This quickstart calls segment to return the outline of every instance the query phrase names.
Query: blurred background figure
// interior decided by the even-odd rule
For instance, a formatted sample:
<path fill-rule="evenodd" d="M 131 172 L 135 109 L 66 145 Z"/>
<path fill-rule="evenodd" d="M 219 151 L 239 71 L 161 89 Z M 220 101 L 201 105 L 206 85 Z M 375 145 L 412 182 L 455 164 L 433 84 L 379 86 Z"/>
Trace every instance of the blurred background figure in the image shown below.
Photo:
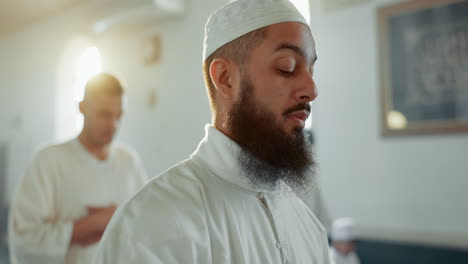
<path fill-rule="evenodd" d="M 330 249 L 330 256 L 335 264 L 359 264 L 360 262 L 358 257 L 356 253 L 355 254 L 356 247 L 354 226 L 354 222 L 352 218 L 340 218 L 333 221 L 331 228 L 331 233 L 332 245 Z"/>
<path fill-rule="evenodd" d="M 84 117 L 83 129 L 78 137 L 61 144 L 53 145 L 40 150 L 35 156 L 13 197 L 9 222 L 9 240 L 11 263 L 33 263 L 40 264 L 67 263 L 71 264 L 90 263 L 97 243 L 100 239 L 117 206 L 126 200 L 140 187 L 144 184 L 147 178 L 139 158 L 134 151 L 120 145 L 113 144 L 113 139 L 125 108 L 125 98 L 124 91 L 119 81 L 111 74 L 99 73 L 86 83 L 84 100 L 80 102 L 79 108 Z"/>

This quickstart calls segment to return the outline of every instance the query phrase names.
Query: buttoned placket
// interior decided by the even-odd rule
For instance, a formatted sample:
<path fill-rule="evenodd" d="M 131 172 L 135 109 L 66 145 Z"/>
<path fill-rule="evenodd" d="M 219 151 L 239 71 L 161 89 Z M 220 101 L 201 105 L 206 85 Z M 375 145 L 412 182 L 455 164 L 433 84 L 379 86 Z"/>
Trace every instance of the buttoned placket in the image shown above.
<path fill-rule="evenodd" d="M 272 209 L 269 205 L 267 200 L 265 194 L 261 192 L 260 191 L 257 195 L 259 202 L 262 204 L 263 208 L 264 208 L 273 230 L 275 238 L 275 245 L 276 247 L 279 251 L 281 259 L 282 264 L 286 264 L 288 263 L 286 255 L 287 251 L 287 250 L 285 242 L 281 242 L 279 235 L 278 228 Z"/>

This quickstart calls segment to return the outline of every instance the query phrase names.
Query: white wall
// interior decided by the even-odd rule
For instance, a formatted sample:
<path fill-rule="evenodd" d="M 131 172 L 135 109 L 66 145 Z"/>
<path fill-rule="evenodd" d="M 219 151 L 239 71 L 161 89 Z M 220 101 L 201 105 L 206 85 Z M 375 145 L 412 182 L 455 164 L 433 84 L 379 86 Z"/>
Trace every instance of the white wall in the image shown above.
<path fill-rule="evenodd" d="M 104 63 L 111 71 L 120 73 L 126 83 L 129 94 L 129 112 L 123 120 L 124 126 L 119 137 L 137 148 L 143 157 L 150 174 L 155 175 L 186 158 L 193 152 L 204 133 L 204 124 L 211 122 L 211 118 L 202 75 L 202 59 L 203 29 L 205 21 L 212 10 L 219 6 L 222 1 L 204 1 L 203 4 L 191 4 L 185 16 L 126 36 L 122 38 L 111 36 L 100 41 L 99 46 L 103 52 L 103 57 L 108 59 Z M 160 36 L 162 40 L 162 57 L 160 62 L 146 67 L 142 66 L 142 55 L 141 48 L 143 41 L 152 36 Z M 157 105 L 153 108 L 147 104 L 147 94 L 155 90 L 157 94 Z"/>
<path fill-rule="evenodd" d="M 468 186 L 468 135 L 458 135 L 403 136 L 388 138 L 381 137 L 379 125 L 380 114 L 379 95 L 380 86 L 377 36 L 377 8 L 382 5 L 383 1 L 370 2 L 332 11 L 324 11 L 319 0 L 314 0 L 311 7 L 312 27 L 317 44 L 318 58 L 315 74 L 320 96 L 314 105 L 314 122 L 320 166 L 320 175 L 325 196 L 331 211 L 332 217 L 353 216 L 361 228 L 361 232 L 364 236 L 463 246 L 468 247 L 468 210 L 466 186 Z"/>
<path fill-rule="evenodd" d="M 195 4 L 187 1 L 186 12 L 183 16 L 166 22 L 161 21 L 142 29 L 124 33 L 116 32 L 100 35 L 94 35 L 89 33 L 89 21 L 85 20 L 87 7 L 80 7 L 0 39 L 0 122 L 2 126 L 0 133 L 0 143 L 5 142 L 9 148 L 6 192 L 0 195 L 9 201 L 14 187 L 36 149 L 45 144 L 55 141 L 55 120 L 57 116 L 55 97 L 58 89 L 69 89 L 73 82 L 69 79 L 73 74 L 68 71 L 72 68 L 63 61 L 70 56 L 69 46 L 77 39 L 87 38 L 95 43 L 102 52 L 104 70 L 117 74 L 126 84 L 129 97 L 129 109 L 123 120 L 118 139 L 132 146 L 141 154 L 150 175 L 155 175 L 187 157 L 196 147 L 204 132 L 203 126 L 211 120 L 201 72 L 201 58 L 204 24 L 207 16 L 225 1 L 219 0 L 206 0 Z M 160 63 L 144 67 L 142 61 L 142 44 L 146 38 L 156 34 L 162 37 L 162 58 Z M 150 90 L 156 90 L 158 97 L 157 107 L 151 108 L 147 102 L 147 95 Z"/>
<path fill-rule="evenodd" d="M 53 134 L 55 75 L 57 54 L 61 47 L 62 39 L 65 29 L 60 30 L 51 23 L 44 23 L 0 40 L 0 98 L 1 104 L 0 116 L 1 128 L 0 141 L 6 143 L 9 150 L 7 171 L 7 199 L 10 195 L 12 183 L 23 171 L 25 163 L 29 160 L 31 153 L 40 142 L 51 141 Z"/>

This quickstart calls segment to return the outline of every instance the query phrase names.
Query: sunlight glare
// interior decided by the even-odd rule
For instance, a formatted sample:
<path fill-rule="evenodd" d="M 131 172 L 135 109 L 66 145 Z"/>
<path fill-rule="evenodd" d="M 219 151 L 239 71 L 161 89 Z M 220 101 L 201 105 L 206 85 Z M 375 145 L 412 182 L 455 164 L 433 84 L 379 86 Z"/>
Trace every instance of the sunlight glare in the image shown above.
<path fill-rule="evenodd" d="M 96 47 L 92 46 L 85 49 L 79 58 L 77 62 L 75 83 L 74 92 L 74 100 L 77 104 L 83 99 L 86 82 L 90 79 L 89 78 L 102 71 L 102 67 L 101 56 L 99 51 Z M 81 131 L 83 124 L 83 117 L 78 111 L 76 114 L 75 124 L 75 128 L 77 132 Z"/>

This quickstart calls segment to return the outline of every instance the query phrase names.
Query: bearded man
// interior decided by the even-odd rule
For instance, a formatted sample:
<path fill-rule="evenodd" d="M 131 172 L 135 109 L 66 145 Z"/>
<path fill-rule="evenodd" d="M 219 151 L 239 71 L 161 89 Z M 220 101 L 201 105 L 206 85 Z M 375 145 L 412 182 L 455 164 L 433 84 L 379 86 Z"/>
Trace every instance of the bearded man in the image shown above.
<path fill-rule="evenodd" d="M 205 136 L 194 153 L 190 157 L 160 175 L 147 185 L 120 210 L 116 214 L 104 236 L 95 263 L 259 263 L 329 263 L 327 236 L 324 229 L 313 214 L 293 193 L 290 187 L 299 187 L 310 180 L 315 165 L 310 148 L 304 135 L 305 121 L 310 112 L 310 102 L 318 96 L 312 76 L 316 58 L 315 45 L 309 26 L 297 9 L 287 0 L 237 0 L 225 6 L 210 16 L 205 27 L 204 60 L 203 70 L 212 111 L 212 124 L 205 127 Z"/>

